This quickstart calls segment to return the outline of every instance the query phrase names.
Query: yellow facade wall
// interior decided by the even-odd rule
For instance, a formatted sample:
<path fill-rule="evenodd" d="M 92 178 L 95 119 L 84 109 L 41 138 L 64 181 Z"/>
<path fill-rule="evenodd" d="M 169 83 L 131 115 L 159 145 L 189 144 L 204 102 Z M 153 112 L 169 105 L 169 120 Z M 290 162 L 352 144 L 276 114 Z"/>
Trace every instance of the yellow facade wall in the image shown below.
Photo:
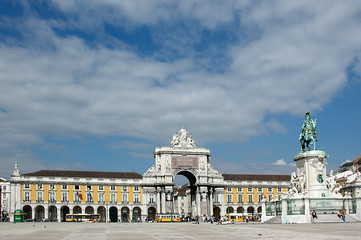
<path fill-rule="evenodd" d="M 86 186 L 82 185 L 80 187 L 79 185 L 79 190 L 82 196 L 82 199 L 80 199 L 81 203 L 85 203 L 86 201 Z"/>
<path fill-rule="evenodd" d="M 31 184 L 30 187 L 31 192 L 30 194 L 30 198 L 31 202 L 36 202 L 36 189 L 37 185 L 35 184 Z"/>
<path fill-rule="evenodd" d="M 116 186 L 116 194 L 117 196 L 116 197 L 118 202 L 121 203 L 123 201 L 122 196 L 122 187 L 120 186 Z"/>
<path fill-rule="evenodd" d="M 110 186 L 104 186 L 104 201 L 106 202 L 110 202 Z"/>
<path fill-rule="evenodd" d="M 62 198 L 61 200 L 62 197 L 61 194 L 61 185 L 55 185 L 56 195 L 56 202 L 61 202 Z"/>
<path fill-rule="evenodd" d="M 73 185 L 68 185 L 68 201 L 71 203 L 73 203 L 75 199 L 74 198 L 74 190 L 75 186 Z"/>
<path fill-rule="evenodd" d="M 134 191 L 134 187 L 128 187 L 128 191 L 129 195 L 128 193 L 128 199 L 129 203 L 134 203 L 134 194 L 133 196 Z"/>
<path fill-rule="evenodd" d="M 232 201 L 233 203 L 237 203 L 238 199 L 237 198 L 237 188 L 232 188 Z"/>
<path fill-rule="evenodd" d="M 49 200 L 49 190 L 50 186 L 48 185 L 43 185 L 43 190 L 44 190 L 43 194 L 43 198 L 44 202 L 48 202 Z"/>
<path fill-rule="evenodd" d="M 92 186 L 92 191 L 93 189 L 92 195 L 92 199 L 94 203 L 97 203 L 98 201 L 98 186 Z"/>

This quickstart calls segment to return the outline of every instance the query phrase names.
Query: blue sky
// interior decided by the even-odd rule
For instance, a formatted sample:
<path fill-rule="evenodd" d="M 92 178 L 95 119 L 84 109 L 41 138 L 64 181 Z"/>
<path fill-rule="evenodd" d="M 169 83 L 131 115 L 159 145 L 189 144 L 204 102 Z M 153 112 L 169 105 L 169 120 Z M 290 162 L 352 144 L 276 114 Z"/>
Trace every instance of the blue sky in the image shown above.
<path fill-rule="evenodd" d="M 337 169 L 340 164 L 361 154 L 360 144 L 361 40 L 361 1 L 353 1 L 158 1 L 12 1 L 2 0 L 0 4 L 0 176 L 8 178 L 16 160 L 23 173 L 46 169 L 113 171 L 135 171 L 142 174 L 154 164 L 153 153 L 155 146 L 169 146 L 173 134 L 184 126 L 192 135 L 197 146 L 209 148 L 212 154 L 211 164 L 222 173 L 290 174 L 294 170 L 293 157 L 301 150 L 298 138 L 305 112 L 309 111 L 318 123 L 318 147 L 329 153 L 328 170 Z"/>

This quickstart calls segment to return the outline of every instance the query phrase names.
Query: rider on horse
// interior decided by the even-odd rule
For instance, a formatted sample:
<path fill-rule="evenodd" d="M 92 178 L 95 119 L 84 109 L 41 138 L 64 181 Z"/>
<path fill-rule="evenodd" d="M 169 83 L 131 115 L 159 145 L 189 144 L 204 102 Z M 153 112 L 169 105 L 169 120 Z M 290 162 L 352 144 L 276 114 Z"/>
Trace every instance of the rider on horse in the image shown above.
<path fill-rule="evenodd" d="M 301 151 L 306 151 L 306 145 L 309 151 L 310 150 L 309 145 L 310 143 L 314 145 L 314 150 L 316 149 L 317 133 L 316 129 L 316 125 L 317 121 L 315 120 L 311 120 L 310 118 L 310 114 L 308 111 L 305 115 L 305 119 L 302 126 L 302 131 L 299 138 L 301 143 Z"/>

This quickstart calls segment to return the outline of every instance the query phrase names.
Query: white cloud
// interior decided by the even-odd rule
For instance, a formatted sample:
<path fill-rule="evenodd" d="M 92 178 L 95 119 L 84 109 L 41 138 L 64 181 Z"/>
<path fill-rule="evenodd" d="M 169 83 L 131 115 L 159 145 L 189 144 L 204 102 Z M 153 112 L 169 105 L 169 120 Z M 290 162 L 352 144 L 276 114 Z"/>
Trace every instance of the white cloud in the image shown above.
<path fill-rule="evenodd" d="M 282 166 L 284 166 L 288 164 L 283 160 L 285 159 L 280 159 L 278 160 L 277 161 L 273 163 L 273 165 Z"/>
<path fill-rule="evenodd" d="M 265 132 L 264 125 L 276 132 L 286 132 L 285 127 L 273 119 L 263 124 L 266 114 L 302 114 L 306 111 L 321 109 L 347 83 L 345 69 L 357 56 L 361 57 L 361 32 L 354 29 L 360 29 L 360 21 L 356 14 L 361 8 L 359 2 L 336 2 L 328 3 L 278 1 L 253 5 L 251 0 L 246 9 L 236 2 L 181 1 L 176 3 L 165 1 L 146 1 L 141 4 L 134 4 L 135 1 L 107 1 L 105 6 L 101 2 L 89 3 L 83 8 L 72 1 L 57 2 L 71 22 L 40 19 L 32 15 L 14 27 L 24 35 L 27 42 L 11 41 L 0 43 L 0 110 L 0 146 L 12 145 L 2 148 L 2 154 L 8 156 L 7 160 L 15 160 L 20 149 L 19 144 L 33 144 L 42 143 L 42 135 L 89 136 L 126 136 L 137 137 L 169 143 L 171 134 L 183 126 L 195 134 L 194 138 L 201 143 L 216 141 L 245 141 L 250 137 Z M 119 41 L 117 47 L 111 49 L 99 42 L 89 45 L 78 36 L 59 36 L 54 28 L 81 28 L 87 32 L 91 25 L 100 35 L 105 34 L 103 24 L 109 22 L 136 27 L 145 24 L 155 27 L 152 37 L 156 39 L 164 39 L 158 23 L 171 27 L 183 21 L 192 21 L 194 29 L 188 28 L 183 31 L 175 31 L 167 46 L 158 51 L 167 58 L 167 54 L 171 55 L 172 45 L 178 45 L 178 51 L 188 53 L 171 61 L 159 61 L 157 53 L 145 57 Z M 235 15 L 241 26 L 236 32 L 237 38 L 229 43 L 222 53 L 227 61 L 220 72 L 214 70 L 219 66 L 214 64 L 214 55 L 205 51 L 200 53 L 188 45 L 179 44 L 171 39 L 182 39 L 189 42 L 198 37 L 200 30 L 216 31 L 228 24 L 234 24 Z M 109 16 L 109 6 L 114 6 Z M 189 34 L 177 35 L 188 30 Z"/>

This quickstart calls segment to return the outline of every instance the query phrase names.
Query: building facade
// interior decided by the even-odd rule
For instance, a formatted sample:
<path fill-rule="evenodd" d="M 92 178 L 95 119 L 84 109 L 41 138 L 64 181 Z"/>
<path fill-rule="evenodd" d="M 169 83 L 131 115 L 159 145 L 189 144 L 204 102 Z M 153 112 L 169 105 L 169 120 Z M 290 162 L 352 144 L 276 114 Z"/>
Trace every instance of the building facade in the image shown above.
<path fill-rule="evenodd" d="M 10 211 L 10 182 L 3 178 L 0 178 L 0 221 L 9 221 Z"/>
<path fill-rule="evenodd" d="M 210 153 L 209 149 L 196 147 L 194 141 L 189 133 L 183 127 L 178 133 L 174 134 L 170 147 L 157 147 L 154 152 L 155 164 L 143 175 L 133 172 L 101 172 L 45 170 L 25 174 L 21 174 L 16 164 L 11 177 L 11 213 L 19 209 L 25 212 L 26 218 L 30 218 L 36 221 L 46 220 L 55 221 L 65 221 L 66 214 L 81 213 L 95 213 L 101 216 L 102 221 L 113 222 L 145 221 L 147 219 L 155 219 L 157 214 L 168 213 L 178 213 L 185 217 L 212 216 L 218 218 L 228 213 L 261 214 L 262 210 L 261 200 L 265 199 L 269 201 L 279 198 L 288 191 L 290 175 L 266 175 L 220 174 L 211 165 Z M 174 186 L 174 179 L 175 175 L 184 175 L 189 181 L 188 188 L 179 197 Z"/>

